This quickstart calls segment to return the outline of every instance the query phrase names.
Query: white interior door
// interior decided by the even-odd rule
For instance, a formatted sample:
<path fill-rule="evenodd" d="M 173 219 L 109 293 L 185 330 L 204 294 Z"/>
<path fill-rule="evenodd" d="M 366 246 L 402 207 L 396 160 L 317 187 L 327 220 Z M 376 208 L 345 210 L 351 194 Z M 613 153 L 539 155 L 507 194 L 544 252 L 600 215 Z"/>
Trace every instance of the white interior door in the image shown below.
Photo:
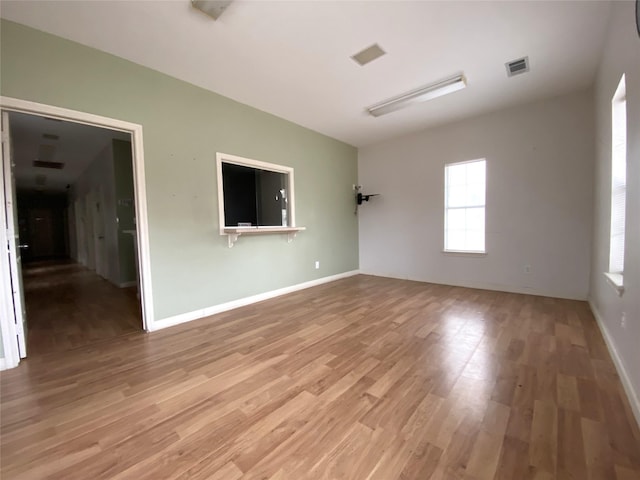
<path fill-rule="evenodd" d="M 8 242 L 8 257 L 12 300 L 19 354 L 21 358 L 26 357 L 26 333 L 27 329 L 25 305 L 22 284 L 22 278 L 17 219 L 15 180 L 13 173 L 13 160 L 10 134 L 9 113 L 2 111 L 2 148 L 3 184 L 5 203 L 2 207 L 3 209 L 5 223 L 2 227 L 6 229 L 6 235 Z"/>
<path fill-rule="evenodd" d="M 106 256 L 107 252 L 105 234 L 104 207 L 104 190 L 102 186 L 101 186 L 93 191 L 93 215 L 95 242 L 95 265 L 96 273 L 106 279 L 108 275 L 107 268 L 107 260 Z"/>
<path fill-rule="evenodd" d="M 85 234 L 84 221 L 85 223 L 84 213 L 80 199 L 76 199 L 74 203 L 75 215 L 76 241 L 76 260 L 81 264 L 86 266 L 86 257 Z"/>
<path fill-rule="evenodd" d="M 84 233 L 86 252 L 86 266 L 93 271 L 96 268 L 95 261 L 95 243 L 96 241 L 94 232 L 93 209 L 93 197 L 92 192 L 88 192 L 84 198 L 83 204 L 84 212 L 84 219 L 85 235 Z"/>

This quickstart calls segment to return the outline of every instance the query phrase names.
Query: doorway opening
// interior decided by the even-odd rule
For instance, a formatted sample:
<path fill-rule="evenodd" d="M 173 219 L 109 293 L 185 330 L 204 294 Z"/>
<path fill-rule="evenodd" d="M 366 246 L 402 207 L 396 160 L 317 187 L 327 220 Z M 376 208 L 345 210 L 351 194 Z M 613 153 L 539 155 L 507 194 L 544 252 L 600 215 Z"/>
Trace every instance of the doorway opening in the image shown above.
<path fill-rule="evenodd" d="M 11 248 L 7 259 L 2 255 L 0 270 L 4 287 L 0 294 L 2 317 L 0 324 L 2 328 L 3 368 L 16 366 L 20 358 L 71 349 L 122 335 L 151 329 L 147 321 L 151 308 L 148 267 L 148 243 L 142 157 L 141 127 L 111 119 L 2 97 L 3 160 L 2 219 L 8 229 L 2 231 Z"/>

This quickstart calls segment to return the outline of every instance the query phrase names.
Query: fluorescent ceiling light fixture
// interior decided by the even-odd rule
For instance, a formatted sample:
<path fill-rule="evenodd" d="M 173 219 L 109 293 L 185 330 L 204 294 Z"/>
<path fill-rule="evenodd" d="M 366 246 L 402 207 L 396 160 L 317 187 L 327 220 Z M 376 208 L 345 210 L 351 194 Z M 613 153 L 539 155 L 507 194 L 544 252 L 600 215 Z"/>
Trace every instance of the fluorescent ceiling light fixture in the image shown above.
<path fill-rule="evenodd" d="M 460 74 L 442 81 L 419 88 L 367 108 L 368 113 L 376 117 L 407 107 L 411 105 L 435 98 L 460 90 L 466 87 L 466 80 L 464 75 Z"/>

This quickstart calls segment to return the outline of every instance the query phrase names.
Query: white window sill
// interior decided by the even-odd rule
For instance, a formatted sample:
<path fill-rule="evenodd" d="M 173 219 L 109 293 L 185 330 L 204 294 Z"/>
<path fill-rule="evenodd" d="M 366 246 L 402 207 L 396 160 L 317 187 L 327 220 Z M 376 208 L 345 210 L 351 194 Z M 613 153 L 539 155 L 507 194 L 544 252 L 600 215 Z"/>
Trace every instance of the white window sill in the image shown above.
<path fill-rule="evenodd" d="M 273 226 L 254 226 L 250 227 L 225 227 L 219 234 L 228 236 L 228 244 L 229 248 L 232 248 L 240 236 L 244 234 L 254 235 L 257 234 L 265 234 L 282 233 L 287 234 L 289 243 L 291 242 L 298 232 L 306 230 L 306 227 L 295 227 Z"/>
<path fill-rule="evenodd" d="M 225 226 L 222 234 L 254 234 L 277 233 L 283 233 L 303 231 L 307 227 L 297 227 L 275 226 L 257 226 L 239 227 L 235 227 Z"/>
<path fill-rule="evenodd" d="M 616 290 L 618 296 L 622 296 L 624 289 L 623 274 L 619 273 L 604 272 L 605 277 L 610 285 Z"/>
<path fill-rule="evenodd" d="M 442 250 L 442 253 L 446 255 L 454 256 L 473 257 L 482 257 L 487 256 L 487 252 L 485 251 L 468 251 L 448 250 Z"/>

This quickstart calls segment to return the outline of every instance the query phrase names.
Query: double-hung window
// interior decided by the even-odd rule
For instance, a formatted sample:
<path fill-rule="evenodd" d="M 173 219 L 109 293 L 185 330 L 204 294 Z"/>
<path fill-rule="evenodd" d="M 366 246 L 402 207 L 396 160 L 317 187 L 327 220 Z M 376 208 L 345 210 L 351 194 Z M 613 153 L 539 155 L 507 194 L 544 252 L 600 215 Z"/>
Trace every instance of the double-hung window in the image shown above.
<path fill-rule="evenodd" d="M 626 200 L 626 146 L 627 140 L 626 129 L 626 97 L 625 76 L 623 75 L 612 99 L 612 121 L 611 206 L 610 243 L 608 277 L 617 289 L 622 293 L 625 250 L 625 222 Z"/>
<path fill-rule="evenodd" d="M 445 165 L 445 217 L 444 250 L 454 252 L 485 253 L 485 206 L 486 174 L 486 159 L 480 159 L 471 161 L 449 164 Z"/>

